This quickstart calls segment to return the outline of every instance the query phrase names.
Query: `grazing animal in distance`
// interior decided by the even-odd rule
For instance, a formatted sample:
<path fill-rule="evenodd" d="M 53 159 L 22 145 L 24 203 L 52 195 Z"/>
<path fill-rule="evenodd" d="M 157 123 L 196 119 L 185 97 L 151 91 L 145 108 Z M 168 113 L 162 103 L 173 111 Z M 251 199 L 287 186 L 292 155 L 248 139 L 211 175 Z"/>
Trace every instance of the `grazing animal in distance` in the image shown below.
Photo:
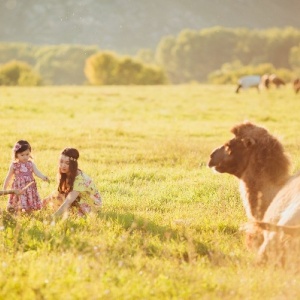
<path fill-rule="evenodd" d="M 240 93 L 239 92 L 241 88 L 246 89 L 251 87 L 255 87 L 259 92 L 259 88 L 261 83 L 261 76 L 257 75 L 249 75 L 241 77 L 238 81 L 238 85 L 236 89 L 236 93 Z"/>
<path fill-rule="evenodd" d="M 261 77 L 260 88 L 260 89 L 265 88 L 267 88 L 268 90 L 270 82 L 269 75 L 270 74 L 265 74 Z"/>
<path fill-rule="evenodd" d="M 283 230 L 274 231 L 275 226 L 296 226 L 300 225 L 300 174 L 292 176 L 288 173 L 290 164 L 288 156 L 285 152 L 281 143 L 264 128 L 249 122 L 244 122 L 233 127 L 231 131 L 235 136 L 223 145 L 212 152 L 207 165 L 220 173 L 228 173 L 238 177 L 240 184 L 240 192 L 247 217 L 250 223 L 254 224 L 246 234 L 252 235 L 263 242 L 259 244 L 258 255 L 258 261 L 272 261 L 272 259 L 280 259 L 281 264 L 284 252 L 283 241 L 292 245 L 294 239 L 287 239 L 287 233 Z"/>
<path fill-rule="evenodd" d="M 296 78 L 293 83 L 294 90 L 296 94 L 299 92 L 300 88 L 300 78 Z"/>
<path fill-rule="evenodd" d="M 284 80 L 280 78 L 276 75 L 275 74 L 272 74 L 269 76 L 269 80 L 270 84 L 273 84 L 277 87 L 275 88 L 280 88 L 280 86 L 285 85 L 285 84 Z"/>

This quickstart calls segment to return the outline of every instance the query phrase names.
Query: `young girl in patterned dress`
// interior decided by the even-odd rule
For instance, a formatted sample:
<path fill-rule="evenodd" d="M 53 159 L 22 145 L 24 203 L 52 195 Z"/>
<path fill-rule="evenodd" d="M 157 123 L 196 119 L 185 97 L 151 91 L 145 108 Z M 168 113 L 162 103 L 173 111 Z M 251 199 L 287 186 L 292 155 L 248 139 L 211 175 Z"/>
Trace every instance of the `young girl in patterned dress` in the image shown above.
<path fill-rule="evenodd" d="M 22 211 L 29 212 L 41 209 L 41 201 L 40 197 L 38 193 L 36 183 L 33 174 L 45 181 L 49 181 L 48 177 L 44 175 L 38 170 L 31 157 L 31 147 L 29 143 L 24 140 L 19 140 L 15 145 L 13 149 L 13 161 L 10 166 L 8 173 L 4 182 L 4 190 L 6 190 L 12 178 L 14 177 L 11 189 L 16 190 L 25 190 L 21 195 L 11 194 L 8 201 L 7 210 L 10 212 L 15 212 Z M 29 187 L 29 183 L 32 183 Z"/>
<path fill-rule="evenodd" d="M 81 170 L 78 167 L 78 163 L 79 153 L 77 149 L 73 148 L 66 148 L 61 153 L 59 162 L 58 181 L 59 180 L 57 192 L 53 195 L 43 200 L 43 206 L 47 206 L 57 201 L 59 202 L 59 207 L 53 216 L 54 218 L 62 215 L 72 209 L 76 211 L 78 215 L 82 216 L 101 206 L 102 202 L 100 194 L 95 184 L 91 178 Z"/>

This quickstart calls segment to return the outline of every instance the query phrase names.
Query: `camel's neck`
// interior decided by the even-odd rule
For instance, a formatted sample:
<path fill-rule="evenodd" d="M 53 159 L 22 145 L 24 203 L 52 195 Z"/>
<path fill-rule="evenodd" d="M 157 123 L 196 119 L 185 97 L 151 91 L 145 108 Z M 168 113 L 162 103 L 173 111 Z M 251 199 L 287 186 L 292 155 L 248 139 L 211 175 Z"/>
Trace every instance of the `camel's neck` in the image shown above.
<path fill-rule="evenodd" d="M 258 178 L 253 177 L 245 176 L 245 178 L 240 178 L 240 190 L 243 202 L 244 208 L 245 208 L 248 219 L 262 220 L 265 212 L 275 196 L 284 184 L 288 178 L 283 178 L 275 183 L 270 181 L 270 180 Z"/>

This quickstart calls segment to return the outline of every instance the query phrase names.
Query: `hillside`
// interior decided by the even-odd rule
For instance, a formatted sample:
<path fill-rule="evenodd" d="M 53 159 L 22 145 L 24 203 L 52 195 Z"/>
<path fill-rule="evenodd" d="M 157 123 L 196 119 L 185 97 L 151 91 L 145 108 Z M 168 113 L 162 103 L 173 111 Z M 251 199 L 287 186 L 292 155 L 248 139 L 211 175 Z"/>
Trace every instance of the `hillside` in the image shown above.
<path fill-rule="evenodd" d="M 223 0 L 192 0 L 178 1 L 166 0 L 162 1 L 156 0 L 151 1 L 145 0 L 138 1 L 130 0 L 93 0 L 75 1 L 67 0 L 63 1 L 57 0 L 48 1 L 28 0 L 19 1 L 13 0 L 0 0 L 0 41 L 33 43 L 38 44 L 81 44 L 96 45 L 103 49 L 109 49 L 126 53 L 133 53 L 142 48 L 150 48 L 154 49 L 163 36 L 176 35 L 182 30 L 188 28 L 196 30 L 214 26 L 255 28 L 262 29 L 273 27 L 281 27 L 292 26 L 300 29 L 300 0 Z"/>

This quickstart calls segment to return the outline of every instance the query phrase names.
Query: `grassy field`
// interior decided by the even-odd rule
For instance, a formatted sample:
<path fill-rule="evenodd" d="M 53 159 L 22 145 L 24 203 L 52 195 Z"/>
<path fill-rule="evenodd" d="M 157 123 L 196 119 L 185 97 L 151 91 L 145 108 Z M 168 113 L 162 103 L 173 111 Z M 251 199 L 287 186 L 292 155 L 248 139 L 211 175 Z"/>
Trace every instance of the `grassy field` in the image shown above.
<path fill-rule="evenodd" d="M 213 173 L 206 165 L 211 151 L 231 137 L 230 129 L 238 123 L 248 120 L 264 126 L 281 140 L 291 157 L 293 173 L 300 169 L 300 96 L 294 94 L 291 87 L 261 92 L 250 90 L 235 94 L 235 86 L 190 85 L 185 86 L 131 87 L 60 87 L 16 88 L 0 87 L 1 146 L 0 167 L 0 179 L 3 184 L 11 160 L 13 144 L 20 139 L 27 139 L 31 144 L 34 161 L 40 170 L 51 179 L 50 184 L 37 180 L 42 199 L 55 189 L 58 158 L 63 148 L 70 146 L 80 150 L 79 167 L 95 180 L 103 198 L 103 207 L 100 213 L 83 218 L 70 217 L 51 226 L 47 220 L 52 211 L 42 211 L 30 217 L 9 217 L 3 212 L 0 221 L 0 299 L 214 299 L 297 299 L 300 293 L 299 274 L 296 270 L 276 269 L 270 266 L 255 266 L 255 256 L 245 248 L 243 233 L 238 229 L 246 220 L 239 194 L 237 180 L 230 175 Z M 2 195 L 0 206 L 4 212 L 7 198 Z"/>

